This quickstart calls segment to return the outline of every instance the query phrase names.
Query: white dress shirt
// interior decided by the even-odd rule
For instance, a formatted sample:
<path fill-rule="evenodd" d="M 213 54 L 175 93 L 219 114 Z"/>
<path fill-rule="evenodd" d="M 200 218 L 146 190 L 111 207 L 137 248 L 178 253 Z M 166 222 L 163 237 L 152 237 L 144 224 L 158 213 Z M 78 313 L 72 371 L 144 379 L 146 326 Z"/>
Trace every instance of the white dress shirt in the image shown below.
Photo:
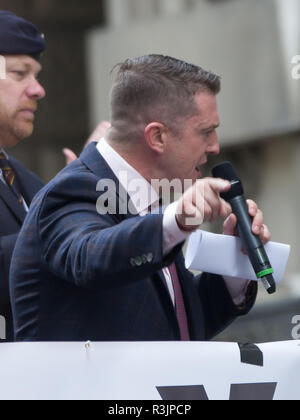
<path fill-rule="evenodd" d="M 96 148 L 112 170 L 122 186 L 129 196 L 137 212 L 140 216 L 144 216 L 149 213 L 149 207 L 155 208 L 155 205 L 159 205 L 159 198 L 158 194 L 147 180 L 139 173 L 109 145 L 105 139 L 101 139 Z M 183 242 L 189 237 L 190 233 L 181 230 L 178 226 L 176 219 L 177 202 L 168 205 L 164 210 L 163 223 L 163 252 L 165 256 L 177 245 Z M 234 278 L 224 277 L 225 282 L 233 300 L 236 305 L 240 305 L 244 301 L 249 282 L 248 280 L 243 280 Z M 173 304 L 175 300 L 171 277 L 168 269 L 163 269 L 164 273 Z M 137 195 L 137 188 L 139 192 Z"/>

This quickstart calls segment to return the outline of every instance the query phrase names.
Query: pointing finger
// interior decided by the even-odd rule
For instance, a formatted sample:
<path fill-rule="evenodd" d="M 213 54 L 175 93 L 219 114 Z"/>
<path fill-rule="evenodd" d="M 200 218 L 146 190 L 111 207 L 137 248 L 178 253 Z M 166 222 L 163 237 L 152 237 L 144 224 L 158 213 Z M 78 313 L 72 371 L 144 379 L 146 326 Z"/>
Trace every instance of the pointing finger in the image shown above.
<path fill-rule="evenodd" d="M 230 182 L 219 178 L 207 178 L 208 182 L 212 190 L 213 190 L 218 193 L 224 192 L 228 191 L 231 187 L 231 186 Z"/>

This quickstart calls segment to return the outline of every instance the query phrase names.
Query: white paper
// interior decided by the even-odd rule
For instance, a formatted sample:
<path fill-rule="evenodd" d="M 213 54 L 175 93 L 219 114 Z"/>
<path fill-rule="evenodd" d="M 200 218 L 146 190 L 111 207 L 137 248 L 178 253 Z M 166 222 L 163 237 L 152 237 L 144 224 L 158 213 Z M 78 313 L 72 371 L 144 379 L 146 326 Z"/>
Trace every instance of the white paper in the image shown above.
<path fill-rule="evenodd" d="M 225 235 L 219 235 L 199 230 L 190 236 L 187 248 L 185 260 L 188 269 L 226 276 L 246 279 L 258 281 L 258 280 L 248 257 L 241 252 L 242 246 L 240 239 L 236 237 Z M 277 284 L 283 279 L 290 252 L 290 246 L 285 244 L 270 242 L 264 246 L 270 261 L 271 265 L 274 270 L 274 279 Z"/>

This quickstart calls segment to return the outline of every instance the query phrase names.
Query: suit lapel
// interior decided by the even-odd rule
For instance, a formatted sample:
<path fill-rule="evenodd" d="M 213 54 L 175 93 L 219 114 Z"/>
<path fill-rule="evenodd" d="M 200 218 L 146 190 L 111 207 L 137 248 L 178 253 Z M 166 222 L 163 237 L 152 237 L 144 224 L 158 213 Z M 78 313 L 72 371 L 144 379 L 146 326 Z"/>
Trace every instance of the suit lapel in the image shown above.
<path fill-rule="evenodd" d="M 118 199 L 117 208 L 121 205 L 123 209 L 126 208 L 129 210 L 125 215 L 121 214 L 119 218 L 123 220 L 138 216 L 134 211 L 134 206 L 129 203 L 131 203 L 130 198 L 126 191 L 125 191 L 117 178 L 105 160 L 100 154 L 96 148 L 97 143 L 91 143 L 83 152 L 80 157 L 81 161 L 100 179 L 111 179 L 115 182 Z M 166 280 L 164 274 L 161 269 L 157 274 L 161 280 L 163 293 L 164 292 L 164 296 L 168 302 L 169 309 L 174 312 L 172 301 L 170 297 Z"/>
<path fill-rule="evenodd" d="M 43 184 L 38 182 L 33 176 L 30 176 L 30 172 L 25 170 L 21 164 L 15 159 L 11 157 L 9 157 L 10 164 L 15 173 L 17 182 L 21 193 L 28 207 L 30 206 L 33 196 L 42 188 Z M 7 185 L 0 181 L 0 196 L 5 203 L 15 216 L 22 225 L 24 221 L 27 214 L 23 206 L 18 201 L 14 194 Z"/>
<path fill-rule="evenodd" d="M 91 143 L 82 153 L 80 157 L 81 161 L 100 179 L 98 181 L 108 179 L 114 182 L 116 187 L 117 201 L 116 205 L 117 209 L 117 214 L 120 215 L 120 219 L 123 220 L 138 216 L 128 194 L 120 183 L 116 176 L 105 160 L 98 151 L 96 147 L 98 143 Z M 122 211 L 118 210 L 122 209 Z"/>
<path fill-rule="evenodd" d="M 34 174 L 27 170 L 16 160 L 10 157 L 10 162 L 11 166 L 14 170 L 16 175 L 17 181 L 19 185 L 21 193 L 28 207 L 29 207 L 33 198 L 37 193 L 44 185 L 41 180 L 37 178 Z"/>
<path fill-rule="evenodd" d="M 1 180 L 0 182 L 0 196 L 1 198 L 6 204 L 14 214 L 17 219 L 21 224 L 23 223 L 26 216 L 26 212 L 24 208 L 18 201 L 16 197 L 12 191 L 11 191 L 7 185 L 5 185 Z"/>

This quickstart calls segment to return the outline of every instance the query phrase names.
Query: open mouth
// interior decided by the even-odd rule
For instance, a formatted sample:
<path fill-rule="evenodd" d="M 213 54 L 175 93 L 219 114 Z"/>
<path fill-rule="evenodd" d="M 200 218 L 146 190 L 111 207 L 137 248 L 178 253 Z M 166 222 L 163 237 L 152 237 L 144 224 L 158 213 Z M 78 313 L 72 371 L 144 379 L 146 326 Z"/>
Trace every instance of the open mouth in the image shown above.
<path fill-rule="evenodd" d="M 201 177 L 202 176 L 201 167 L 203 165 L 198 165 L 195 169 L 199 177 Z"/>
<path fill-rule="evenodd" d="M 25 108 L 23 109 L 21 109 L 20 112 L 26 112 L 34 114 L 36 111 L 35 109 Z"/>

